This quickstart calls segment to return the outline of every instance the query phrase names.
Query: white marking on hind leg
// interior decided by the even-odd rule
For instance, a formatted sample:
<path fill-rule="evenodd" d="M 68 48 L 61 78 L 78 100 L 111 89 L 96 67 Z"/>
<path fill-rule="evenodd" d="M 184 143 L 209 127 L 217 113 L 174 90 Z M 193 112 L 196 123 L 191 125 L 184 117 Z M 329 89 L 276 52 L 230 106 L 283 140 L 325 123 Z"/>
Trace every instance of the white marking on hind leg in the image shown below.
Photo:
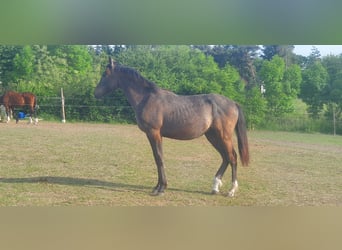
<path fill-rule="evenodd" d="M 212 191 L 213 194 L 219 193 L 219 189 L 222 185 L 222 183 L 221 179 L 220 179 L 216 177 L 214 179 Z"/>
<path fill-rule="evenodd" d="M 232 184 L 232 186 L 229 192 L 228 191 L 228 196 L 230 197 L 234 197 L 235 194 L 238 189 L 238 183 L 236 179 Z"/>

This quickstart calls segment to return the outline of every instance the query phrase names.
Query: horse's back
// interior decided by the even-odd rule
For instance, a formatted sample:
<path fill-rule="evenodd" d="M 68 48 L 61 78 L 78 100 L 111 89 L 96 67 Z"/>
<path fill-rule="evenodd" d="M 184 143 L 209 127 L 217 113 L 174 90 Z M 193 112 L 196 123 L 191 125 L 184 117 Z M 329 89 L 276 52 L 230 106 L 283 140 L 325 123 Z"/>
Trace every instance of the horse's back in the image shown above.
<path fill-rule="evenodd" d="M 20 93 L 13 91 L 7 91 L 2 97 L 2 102 L 5 106 L 12 107 L 17 107 L 27 105 L 33 107 L 36 105 L 36 96 L 32 93 L 28 92 Z"/>
<path fill-rule="evenodd" d="M 223 96 L 215 94 L 187 95 L 177 95 L 171 92 L 162 90 L 150 99 L 149 102 L 142 111 L 142 115 L 138 115 L 138 124 L 141 117 L 146 123 L 153 127 L 160 127 L 162 135 L 168 137 L 178 139 L 192 139 L 202 135 L 211 127 L 213 123 L 226 123 L 227 119 L 237 120 L 237 109 L 235 103 L 229 99 Z"/>

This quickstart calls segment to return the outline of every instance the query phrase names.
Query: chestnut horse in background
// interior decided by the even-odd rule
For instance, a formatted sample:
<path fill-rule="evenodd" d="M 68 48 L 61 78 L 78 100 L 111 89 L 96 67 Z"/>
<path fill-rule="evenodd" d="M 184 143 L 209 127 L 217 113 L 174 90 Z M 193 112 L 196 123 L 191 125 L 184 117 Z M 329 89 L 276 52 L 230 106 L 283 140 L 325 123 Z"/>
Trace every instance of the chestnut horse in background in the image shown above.
<path fill-rule="evenodd" d="M 124 66 L 118 65 L 110 58 L 109 62 L 103 75 L 95 90 L 95 97 L 99 98 L 117 89 L 121 89 L 134 110 L 139 128 L 146 134 L 152 148 L 153 153 L 158 172 L 158 182 L 152 192 L 152 195 L 158 195 L 162 194 L 167 186 L 167 182 L 164 167 L 162 144 L 162 137 L 165 137 L 182 140 L 189 140 L 204 135 L 213 146 L 220 154 L 222 158 L 222 163 L 217 172 L 214 178 L 212 193 L 215 194 L 219 192 L 219 188 L 222 184 L 221 180 L 229 164 L 232 166 L 232 186 L 228 193 L 230 197 L 234 196 L 238 188 L 237 175 L 237 154 L 233 146 L 233 135 L 235 130 L 236 132 L 240 157 L 243 165 L 248 165 L 249 161 L 249 152 L 245 119 L 241 108 L 237 103 L 223 96 L 215 94 L 189 95 L 178 95 L 172 92 L 160 88 L 154 83 L 146 79 L 135 70 Z"/>
<path fill-rule="evenodd" d="M 11 112 L 13 112 L 13 117 L 16 117 L 16 123 L 18 123 L 19 119 L 18 114 L 14 115 L 14 109 L 17 108 L 21 108 L 25 110 L 26 111 L 28 110 L 30 117 L 29 123 L 32 123 L 32 117 L 33 115 L 35 119 L 34 123 L 36 124 L 38 123 L 37 114 L 37 100 L 36 96 L 32 93 L 28 92 L 20 93 L 13 91 L 7 91 L 4 95 L 0 97 L 0 105 L 4 105 L 6 112 L 7 118 L 7 122 L 9 122 L 10 118 Z"/>

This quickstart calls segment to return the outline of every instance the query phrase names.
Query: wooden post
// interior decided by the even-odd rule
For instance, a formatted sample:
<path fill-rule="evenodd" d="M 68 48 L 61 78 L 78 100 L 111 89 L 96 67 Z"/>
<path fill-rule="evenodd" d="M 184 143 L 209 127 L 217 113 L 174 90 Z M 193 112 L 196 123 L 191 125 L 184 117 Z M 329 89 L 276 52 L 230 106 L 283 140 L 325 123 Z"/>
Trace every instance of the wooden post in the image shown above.
<path fill-rule="evenodd" d="M 62 123 L 65 123 L 66 122 L 65 115 L 65 109 L 64 104 L 65 106 L 65 101 L 63 92 L 63 88 L 61 88 L 61 98 L 62 112 Z"/>
<path fill-rule="evenodd" d="M 333 133 L 335 137 L 336 135 L 336 118 L 335 109 L 335 105 L 332 105 L 333 111 Z"/>

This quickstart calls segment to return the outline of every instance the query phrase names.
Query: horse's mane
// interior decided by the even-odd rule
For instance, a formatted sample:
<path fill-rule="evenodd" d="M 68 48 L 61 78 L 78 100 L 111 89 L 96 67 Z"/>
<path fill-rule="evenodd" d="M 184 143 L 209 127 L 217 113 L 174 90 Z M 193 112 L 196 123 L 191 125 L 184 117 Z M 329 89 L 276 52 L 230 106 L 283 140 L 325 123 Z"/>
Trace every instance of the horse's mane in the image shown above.
<path fill-rule="evenodd" d="M 119 73 L 122 73 L 131 78 L 133 81 L 138 82 L 145 88 L 149 89 L 152 91 L 156 91 L 158 88 L 158 86 L 154 83 L 150 81 L 144 77 L 136 70 L 132 68 L 125 66 L 116 64 L 114 70 Z"/>

